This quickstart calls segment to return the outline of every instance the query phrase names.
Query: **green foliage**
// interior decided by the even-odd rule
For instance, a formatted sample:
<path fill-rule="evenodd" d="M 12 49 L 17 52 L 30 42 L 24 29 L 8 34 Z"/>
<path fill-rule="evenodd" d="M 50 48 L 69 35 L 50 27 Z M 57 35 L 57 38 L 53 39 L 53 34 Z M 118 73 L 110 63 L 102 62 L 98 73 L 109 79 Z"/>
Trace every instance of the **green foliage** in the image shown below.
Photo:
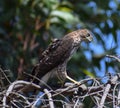
<path fill-rule="evenodd" d="M 109 67 L 110 62 L 112 67 L 117 69 L 120 67 L 108 60 L 103 58 L 106 54 L 120 54 L 118 49 L 120 45 L 117 32 L 119 31 L 120 25 L 120 13 L 119 15 L 120 4 L 119 0 L 95 0 L 80 0 L 82 1 L 76 0 L 68 0 L 70 1 L 64 0 L 13 0 L 9 2 L 9 0 L 1 0 L 0 3 L 0 42 L 0 65 L 5 68 L 12 69 L 13 75 L 12 79 L 16 78 L 17 74 L 19 74 L 23 71 L 31 71 L 31 68 L 37 63 L 41 53 L 47 46 L 50 42 L 52 38 L 59 38 L 72 31 L 81 28 L 87 28 L 91 30 L 95 35 L 94 39 L 94 43 L 90 44 L 83 44 L 82 47 L 77 54 L 75 54 L 69 64 L 68 68 L 73 72 L 77 74 L 77 76 L 81 75 L 80 78 L 86 77 L 86 75 L 90 76 L 94 76 L 93 74 L 97 75 L 98 70 L 102 71 L 103 69 L 100 62 L 103 61 L 105 62 L 105 72 L 109 71 L 108 67 Z M 101 45 L 101 49 L 98 50 L 96 46 Z M 112 41 L 107 41 L 111 36 Z M 89 54 L 84 52 L 89 51 Z M 101 52 L 102 49 L 102 54 Z"/>

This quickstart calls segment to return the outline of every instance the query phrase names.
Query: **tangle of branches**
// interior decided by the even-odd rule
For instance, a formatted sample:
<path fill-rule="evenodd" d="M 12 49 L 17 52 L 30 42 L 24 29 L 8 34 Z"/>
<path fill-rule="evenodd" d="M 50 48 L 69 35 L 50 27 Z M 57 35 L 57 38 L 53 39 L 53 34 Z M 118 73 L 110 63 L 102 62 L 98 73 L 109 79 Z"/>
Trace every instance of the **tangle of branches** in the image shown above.
<path fill-rule="evenodd" d="M 86 105 L 84 103 L 88 98 L 92 103 L 92 108 L 107 108 L 105 107 L 119 108 L 120 106 L 120 73 L 116 74 L 113 77 L 111 74 L 107 74 L 105 77 L 101 78 L 87 78 L 80 81 L 80 84 L 69 83 L 65 83 L 65 84 L 63 87 L 55 89 L 54 90 L 50 87 L 49 86 L 41 90 L 41 87 L 38 85 L 34 84 L 34 83 L 21 80 L 17 80 L 13 82 L 10 82 L 8 76 L 5 74 L 7 70 L 4 70 L 0 68 L 0 87 L 1 85 L 0 94 L 0 108 L 82 108 Z M 107 57 L 113 58 L 120 62 L 120 59 L 115 56 L 107 55 Z M 29 91 L 32 87 L 38 91 L 35 95 L 33 92 L 29 92 Z M 29 90 L 26 90 L 26 92 L 23 92 L 24 89 L 29 87 Z M 101 80 L 106 79 L 106 83 L 105 83 Z M 9 82 L 8 83 L 6 87 L 5 82 Z"/>

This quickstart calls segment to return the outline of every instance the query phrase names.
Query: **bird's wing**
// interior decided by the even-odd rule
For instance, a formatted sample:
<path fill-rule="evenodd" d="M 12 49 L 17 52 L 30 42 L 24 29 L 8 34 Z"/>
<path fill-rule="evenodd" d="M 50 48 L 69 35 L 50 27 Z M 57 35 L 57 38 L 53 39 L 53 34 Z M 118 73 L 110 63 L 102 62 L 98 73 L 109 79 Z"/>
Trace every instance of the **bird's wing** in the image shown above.
<path fill-rule="evenodd" d="M 32 75 L 36 75 L 39 79 L 41 78 L 50 71 L 55 68 L 59 65 L 61 64 L 69 57 L 71 48 L 71 43 L 74 43 L 72 42 L 73 40 L 71 39 L 67 40 L 67 41 L 62 38 L 62 39 L 59 40 L 59 39 L 54 40 L 42 54 L 42 57 L 39 62 L 34 68 L 32 72 Z"/>
<path fill-rule="evenodd" d="M 55 62 L 54 63 L 54 59 L 55 59 L 57 58 L 53 58 L 56 56 L 52 53 L 54 53 L 61 43 L 61 40 L 59 39 L 55 39 L 53 40 L 52 41 L 52 42 L 48 47 L 42 54 L 39 60 L 39 63 L 35 66 L 34 67 L 32 71 L 32 75 L 37 76 L 35 77 L 41 78 L 53 68 L 58 64 Z"/>
<path fill-rule="evenodd" d="M 41 63 L 41 60 L 45 57 L 46 57 L 51 53 L 57 49 L 61 42 L 61 40 L 59 39 L 54 38 L 56 39 L 52 39 L 52 41 L 50 45 L 48 47 L 42 54 L 39 60 Z"/>

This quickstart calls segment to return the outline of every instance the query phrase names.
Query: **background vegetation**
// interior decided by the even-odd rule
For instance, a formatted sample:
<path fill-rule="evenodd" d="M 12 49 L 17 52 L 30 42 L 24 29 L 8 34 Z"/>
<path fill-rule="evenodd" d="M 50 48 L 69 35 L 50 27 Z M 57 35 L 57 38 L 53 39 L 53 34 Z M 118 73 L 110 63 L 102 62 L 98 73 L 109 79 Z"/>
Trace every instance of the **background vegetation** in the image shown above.
<path fill-rule="evenodd" d="M 43 50 L 47 47 L 50 42 L 52 38 L 58 38 L 62 37 L 69 32 L 82 28 L 87 28 L 93 32 L 94 36 L 94 42 L 90 44 L 83 43 L 81 48 L 79 50 L 73 57 L 69 63 L 68 68 L 75 78 L 79 80 L 85 78 L 86 76 L 99 77 L 103 77 L 107 72 L 113 73 L 117 72 L 120 68 L 120 64 L 105 57 L 106 54 L 112 54 L 120 56 L 120 0 L 10 0 L 12 1 L 6 0 L 1 0 L 0 3 L 0 64 L 2 68 L 12 70 L 5 73 L 10 76 L 11 81 L 14 81 L 16 79 L 17 75 L 24 71 L 30 72 L 33 66 L 37 63 L 40 56 Z"/>

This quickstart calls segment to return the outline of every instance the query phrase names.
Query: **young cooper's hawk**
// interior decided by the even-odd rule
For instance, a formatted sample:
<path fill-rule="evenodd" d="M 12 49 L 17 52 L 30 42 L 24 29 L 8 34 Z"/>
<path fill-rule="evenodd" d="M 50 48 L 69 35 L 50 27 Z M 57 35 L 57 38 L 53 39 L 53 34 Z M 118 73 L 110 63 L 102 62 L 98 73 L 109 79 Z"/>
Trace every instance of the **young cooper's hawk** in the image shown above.
<path fill-rule="evenodd" d="M 39 62 L 34 68 L 32 72 L 32 75 L 35 76 L 45 82 L 47 82 L 49 78 L 51 75 L 54 76 L 59 77 L 62 81 L 66 79 L 66 78 L 70 80 L 75 83 L 77 83 L 78 82 L 74 80 L 67 75 L 66 70 L 67 64 L 70 59 L 72 56 L 76 51 L 79 47 L 79 44 L 83 41 L 88 41 L 88 42 L 92 41 L 93 38 L 91 32 L 89 30 L 85 29 L 79 29 L 81 30 L 77 30 L 70 33 L 64 36 L 63 38 L 59 39 L 55 39 L 42 54 L 42 56 Z M 33 79 L 34 84 L 39 82 L 35 79 Z"/>

